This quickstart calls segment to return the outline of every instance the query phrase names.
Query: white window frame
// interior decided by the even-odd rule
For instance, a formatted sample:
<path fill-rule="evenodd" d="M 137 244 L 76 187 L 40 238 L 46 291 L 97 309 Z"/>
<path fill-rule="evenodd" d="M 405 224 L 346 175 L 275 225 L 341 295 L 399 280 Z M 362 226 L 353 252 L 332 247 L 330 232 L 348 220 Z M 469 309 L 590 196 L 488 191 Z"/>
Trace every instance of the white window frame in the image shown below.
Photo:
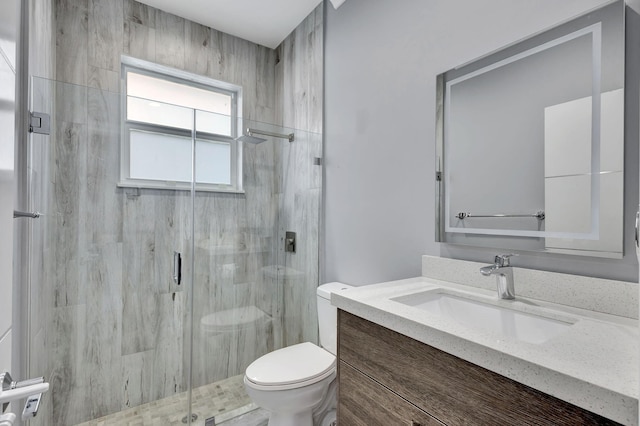
<path fill-rule="evenodd" d="M 228 143 L 230 147 L 231 160 L 230 169 L 230 184 L 218 184 L 195 182 L 196 191 L 222 192 L 243 193 L 242 168 L 242 144 L 236 137 L 241 134 L 242 87 L 221 81 L 127 56 L 122 56 L 121 61 L 121 83 L 122 97 L 121 108 L 122 130 L 120 146 L 120 170 L 119 187 L 179 190 L 191 190 L 192 182 L 154 180 L 134 178 L 130 177 L 130 134 L 132 130 L 192 138 L 191 130 L 182 129 L 131 120 L 127 120 L 127 72 L 132 71 L 136 73 L 214 92 L 222 93 L 231 97 L 231 135 L 225 135 L 196 132 L 196 139 L 201 140 Z"/>

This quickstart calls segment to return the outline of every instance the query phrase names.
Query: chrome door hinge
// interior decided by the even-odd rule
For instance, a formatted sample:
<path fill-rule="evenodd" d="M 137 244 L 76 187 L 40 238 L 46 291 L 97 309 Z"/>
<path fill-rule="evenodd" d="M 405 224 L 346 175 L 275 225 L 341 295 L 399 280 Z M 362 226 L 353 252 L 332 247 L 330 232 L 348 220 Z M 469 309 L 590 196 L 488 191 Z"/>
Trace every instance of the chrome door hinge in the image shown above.
<path fill-rule="evenodd" d="M 50 115 L 45 113 L 31 112 L 30 113 L 29 128 L 29 132 L 32 133 L 50 135 Z"/>

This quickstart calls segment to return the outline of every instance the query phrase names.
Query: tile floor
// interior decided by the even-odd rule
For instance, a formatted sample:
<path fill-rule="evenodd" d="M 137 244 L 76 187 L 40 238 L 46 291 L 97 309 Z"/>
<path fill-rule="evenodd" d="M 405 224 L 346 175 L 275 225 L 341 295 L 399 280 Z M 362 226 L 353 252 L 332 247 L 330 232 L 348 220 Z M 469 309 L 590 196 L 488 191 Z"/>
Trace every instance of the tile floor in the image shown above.
<path fill-rule="evenodd" d="M 243 375 L 239 375 L 230 378 L 194 389 L 192 395 L 193 412 L 199 417 L 191 424 L 195 426 L 210 426 L 224 424 L 229 426 L 234 425 L 259 426 L 266 425 L 268 413 L 255 406 L 245 392 L 243 382 Z M 145 404 L 83 423 L 76 426 L 152 426 L 183 425 L 182 419 L 187 415 L 187 393 L 185 392 L 174 396 Z M 215 416 L 215 423 L 205 421 Z"/>

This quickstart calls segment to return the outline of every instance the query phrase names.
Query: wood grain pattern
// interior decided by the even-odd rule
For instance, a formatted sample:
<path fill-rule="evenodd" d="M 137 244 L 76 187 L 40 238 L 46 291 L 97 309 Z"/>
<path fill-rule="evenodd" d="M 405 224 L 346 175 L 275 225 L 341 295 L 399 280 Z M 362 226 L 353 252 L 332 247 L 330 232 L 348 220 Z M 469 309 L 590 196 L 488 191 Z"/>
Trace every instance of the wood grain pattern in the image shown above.
<path fill-rule="evenodd" d="M 304 125 L 316 131 L 322 130 L 322 29 L 323 9 L 321 4 L 286 40 L 290 53 L 279 59 L 276 51 L 186 20 L 132 0 L 37 0 L 29 18 L 34 32 L 49 28 L 49 33 L 33 38 L 52 46 L 34 57 L 38 60 L 52 59 L 52 69 L 44 75 L 52 80 L 33 85 L 32 98 L 47 106 L 36 110 L 51 113 L 53 134 L 32 153 L 32 161 L 46 157 L 45 167 L 34 169 L 45 184 L 35 187 L 51 204 L 34 203 L 45 215 L 36 225 L 49 224 L 46 230 L 37 233 L 44 257 L 32 259 L 41 269 L 31 274 L 42 291 L 34 291 L 32 321 L 32 374 L 56 379 L 55 404 L 46 404 L 33 424 L 74 424 L 186 390 L 187 365 L 193 353 L 193 387 L 242 373 L 250 362 L 286 342 L 317 341 L 316 292 L 318 281 L 318 241 L 322 167 L 313 165 L 312 159 L 322 155 L 322 135 L 296 130 L 296 144 L 277 139 L 261 145 L 245 147 L 243 162 L 245 194 L 196 193 L 194 233 L 191 235 L 190 195 L 181 191 L 150 190 L 130 191 L 118 188 L 120 145 L 120 57 L 122 53 L 243 86 L 243 118 L 249 122 Z M 207 315 L 243 306 L 257 306 L 272 318 L 255 327 L 222 336 L 200 330 L 200 320 Z M 286 256 L 279 238 L 285 229 L 299 232 L 299 253 Z M 183 286 L 177 286 L 171 278 L 173 250 L 183 252 Z M 194 277 L 194 307 L 186 310 L 189 277 Z M 46 5 L 51 8 L 49 20 L 35 12 Z M 269 274 L 283 265 L 295 274 Z M 194 328 L 193 351 L 184 338 Z M 195 270 L 190 270 L 188 259 L 195 258 Z M 276 73 L 276 66 L 289 71 Z M 276 98 L 276 85 L 282 94 Z"/>
<path fill-rule="evenodd" d="M 341 310 L 339 316 L 339 356 L 341 361 L 349 364 L 388 388 L 392 389 L 402 397 L 444 423 L 451 425 L 473 424 L 500 425 L 613 425 L 617 423 L 502 376 Z M 340 399 L 349 397 L 345 389 L 340 389 Z"/>
<path fill-rule="evenodd" d="M 89 11 L 88 0 L 59 0 L 55 2 L 56 38 L 56 58 L 55 63 L 56 69 L 55 80 L 74 84 L 86 85 L 87 81 L 88 51 L 88 31 Z"/>
<path fill-rule="evenodd" d="M 342 394 L 339 400 L 340 424 L 351 426 L 394 425 L 421 426 L 442 426 L 443 424 L 381 385 L 353 368 L 344 362 L 340 362 L 339 388 Z"/>

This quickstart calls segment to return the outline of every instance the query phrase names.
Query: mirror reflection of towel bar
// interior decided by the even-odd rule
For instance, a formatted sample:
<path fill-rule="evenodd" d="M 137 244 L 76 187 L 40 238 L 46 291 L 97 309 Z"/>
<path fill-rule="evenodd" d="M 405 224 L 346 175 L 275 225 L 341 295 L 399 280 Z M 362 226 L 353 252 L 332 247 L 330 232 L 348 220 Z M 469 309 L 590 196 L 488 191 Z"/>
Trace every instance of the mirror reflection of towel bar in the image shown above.
<path fill-rule="evenodd" d="M 536 218 L 539 220 L 545 220 L 545 211 L 539 211 L 533 214 L 505 214 L 483 215 L 477 215 L 469 213 L 461 212 L 457 213 L 455 217 L 461 220 L 468 218 L 488 218 L 511 217 L 531 217 Z"/>

